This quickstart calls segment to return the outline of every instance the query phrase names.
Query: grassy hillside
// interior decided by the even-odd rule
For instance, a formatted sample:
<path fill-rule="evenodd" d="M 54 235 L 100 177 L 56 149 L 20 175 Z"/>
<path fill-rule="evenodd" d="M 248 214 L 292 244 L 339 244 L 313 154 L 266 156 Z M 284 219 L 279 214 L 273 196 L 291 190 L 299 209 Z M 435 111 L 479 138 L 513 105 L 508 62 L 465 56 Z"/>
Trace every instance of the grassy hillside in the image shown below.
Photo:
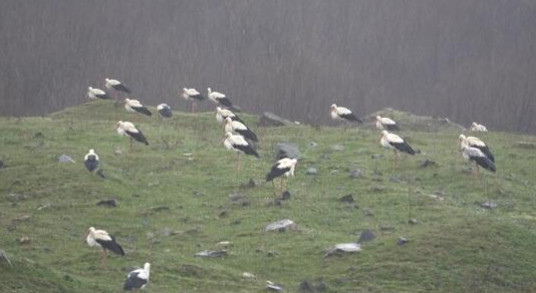
<path fill-rule="evenodd" d="M 447 128 L 439 132 L 404 131 L 400 134 L 422 153 L 414 157 L 402 156 L 398 171 L 392 171 L 392 151 L 379 148 L 379 133 L 372 129 L 313 128 L 308 126 L 273 128 L 255 128 L 257 117 L 243 116 L 260 137 L 259 153 L 263 159 L 243 158 L 241 174 L 235 175 L 235 156 L 221 145 L 222 131 L 212 113 L 190 114 L 177 113 L 171 121 L 135 116 L 105 101 L 98 101 L 62 111 L 46 117 L 0 119 L 0 158 L 5 164 L 0 173 L 0 246 L 10 257 L 14 267 L 0 264 L 0 292 L 120 292 L 128 268 L 152 262 L 152 273 L 147 292 L 265 292 L 265 279 L 280 283 L 287 292 L 299 292 L 302 281 L 321 292 L 535 292 L 536 252 L 535 149 L 516 147 L 515 141 L 536 142 L 534 137 L 503 133 L 489 133 L 481 136 L 492 147 L 499 171 L 495 174 L 485 173 L 477 180 L 472 177 L 470 166 L 462 160 L 457 150 L 458 129 Z M 272 185 L 262 182 L 274 159 L 273 146 L 283 140 L 298 145 L 302 154 L 296 175 L 287 182 L 292 199 L 276 204 Z M 126 257 L 109 256 L 107 269 L 101 269 L 99 249 L 92 249 L 82 241 L 89 226 L 105 229 L 115 235 L 126 251 Z M 363 252 L 351 255 L 324 257 L 324 250 L 334 244 L 355 241 L 363 229 L 371 229 L 376 236 L 375 240 L 363 244 Z M 151 144 L 147 147 L 139 143 L 129 152 L 127 139 L 114 133 L 117 120 L 128 120 L 138 124 Z M 105 180 L 90 175 L 81 162 L 90 147 L 95 149 L 108 176 Z M 194 257 L 196 252 L 215 248 L 219 241 L 232 241 L 227 257 L 210 259 Z M 293 219 L 299 227 L 296 231 L 269 233 L 262 231 L 268 223 L 285 218 Z M 95 205 L 99 200 L 116 198 L 120 204 L 115 208 Z M 76 164 L 59 164 L 58 157 L 64 153 L 76 160 Z M 355 204 L 342 203 L 337 199 L 352 193 Z M 492 201 L 499 206 L 490 210 L 479 206 L 484 201 Z M 240 276 L 244 271 L 256 274 L 257 280 L 245 280 Z M 251 178 L 258 184 L 255 188 L 238 188 Z M 351 169 L 361 169 L 363 176 L 357 179 L 350 178 Z M 428 158 L 438 165 L 423 168 L 419 165 Z M 397 239 L 403 235 L 410 242 L 397 247 Z M 305 175 L 309 166 L 317 168 L 317 175 Z M 237 193 L 244 197 L 238 201 L 231 200 L 230 195 Z M 416 224 L 408 224 L 410 218 L 417 219 Z M 118 147 L 123 151 L 121 155 L 114 154 Z M 30 240 L 20 243 L 22 237 Z"/>

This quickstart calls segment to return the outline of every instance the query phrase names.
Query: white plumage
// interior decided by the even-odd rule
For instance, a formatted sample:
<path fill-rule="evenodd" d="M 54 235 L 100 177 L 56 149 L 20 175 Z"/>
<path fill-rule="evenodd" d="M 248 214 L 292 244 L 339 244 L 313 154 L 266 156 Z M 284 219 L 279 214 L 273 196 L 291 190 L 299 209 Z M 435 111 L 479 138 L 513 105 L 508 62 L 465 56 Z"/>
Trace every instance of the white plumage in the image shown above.
<path fill-rule="evenodd" d="M 139 100 L 126 98 L 124 101 L 125 105 L 125 109 L 129 112 L 140 113 L 149 116 L 153 115 L 152 114 L 145 106 L 141 104 Z"/>
<path fill-rule="evenodd" d="M 341 120 L 349 122 L 355 122 L 362 123 L 362 121 L 353 114 L 352 111 L 345 107 L 341 107 L 336 105 L 337 104 L 332 104 L 330 113 L 333 120 Z"/>
<path fill-rule="evenodd" d="M 99 157 L 95 152 L 93 149 L 90 149 L 88 153 L 85 155 L 84 160 L 84 164 L 87 170 L 91 172 L 93 174 L 97 174 L 101 177 L 103 178 L 105 177 L 103 172 L 99 168 L 100 162 Z"/>
<path fill-rule="evenodd" d="M 240 166 L 240 153 L 243 153 L 247 155 L 252 155 L 258 158 L 260 157 L 257 152 L 248 142 L 243 136 L 239 135 L 235 135 L 230 132 L 226 132 L 224 136 L 223 145 L 229 150 L 234 150 L 237 154 L 237 162 L 236 169 L 238 173 Z"/>
<path fill-rule="evenodd" d="M 266 176 L 266 182 L 271 181 L 276 178 L 282 176 L 288 177 L 290 176 L 294 176 L 294 172 L 297 164 L 297 159 L 295 158 L 283 158 L 279 160 L 272 166 L 272 167 L 270 171 Z"/>
<path fill-rule="evenodd" d="M 88 89 L 87 95 L 89 98 L 90 99 L 109 99 L 109 98 L 108 94 L 104 91 L 100 89 L 96 88 L 94 88 L 90 86 Z"/>
<path fill-rule="evenodd" d="M 90 227 L 87 234 L 86 239 L 86 243 L 91 247 L 98 247 L 102 248 L 102 265 L 106 265 L 106 250 L 109 250 L 124 257 L 125 254 L 122 247 L 116 242 L 114 237 L 110 235 L 104 230 L 95 229 L 94 227 Z"/>
<path fill-rule="evenodd" d="M 230 118 L 233 120 L 242 122 L 244 125 L 244 123 L 235 113 L 228 109 L 220 108 L 222 107 L 217 107 L 216 110 L 216 117 L 217 121 L 221 124 L 224 123 L 225 119 L 229 117 Z"/>
<path fill-rule="evenodd" d="M 383 117 L 378 115 L 377 117 L 376 115 L 376 128 L 380 130 L 388 130 L 390 131 L 394 130 L 398 130 L 399 128 L 396 122 L 393 120 L 387 117 Z"/>
<path fill-rule="evenodd" d="M 159 113 L 160 117 L 165 118 L 171 118 L 172 116 L 172 111 L 170 106 L 164 103 L 162 103 L 157 106 L 157 112 Z"/>
<path fill-rule="evenodd" d="M 147 140 L 141 131 L 137 128 L 135 126 L 133 123 L 126 121 L 118 121 L 116 130 L 118 134 L 124 136 L 128 136 L 131 140 L 130 146 L 132 147 L 132 139 L 136 139 L 135 140 L 145 144 L 148 145 L 148 141 Z"/>
<path fill-rule="evenodd" d="M 460 134 L 459 139 L 459 145 L 460 149 L 462 149 L 467 146 L 468 147 L 478 148 L 481 152 L 485 154 L 490 160 L 494 162 L 494 157 L 485 142 L 478 138 L 473 136 L 466 136 L 462 134 Z"/>
<path fill-rule="evenodd" d="M 150 263 L 146 262 L 143 268 L 136 269 L 128 273 L 127 278 L 123 287 L 124 290 L 129 291 L 135 289 L 144 289 L 147 285 L 149 281 L 150 271 L 150 267 L 151 267 Z"/>
<path fill-rule="evenodd" d="M 204 100 L 204 96 L 194 88 L 183 88 L 182 94 L 181 94 L 184 99 L 191 102 L 191 112 L 195 112 L 197 107 L 197 102 Z"/>
<path fill-rule="evenodd" d="M 222 106 L 230 109 L 234 109 L 234 108 L 231 102 L 226 96 L 226 95 L 220 92 L 214 91 L 212 91 L 210 87 L 208 89 L 207 87 L 208 94 L 208 98 L 215 103 Z"/>
<path fill-rule="evenodd" d="M 249 129 L 246 125 L 239 121 L 235 121 L 233 120 L 229 117 L 228 116 L 225 120 L 225 124 L 224 126 L 225 132 L 229 132 L 243 136 L 243 137 L 252 141 L 256 142 L 259 140 L 258 139 L 255 133 Z"/>
<path fill-rule="evenodd" d="M 395 134 L 390 133 L 386 130 L 382 130 L 382 136 L 380 140 L 380 143 L 382 147 L 393 149 L 394 153 L 394 170 L 397 166 L 397 151 L 404 152 L 413 155 L 416 153 L 411 146 L 404 141 L 401 137 Z"/>
<path fill-rule="evenodd" d="M 474 132 L 486 132 L 488 131 L 486 126 L 483 125 L 476 122 L 473 122 L 471 126 L 471 131 Z"/>
<path fill-rule="evenodd" d="M 110 90 L 111 89 L 115 89 L 113 90 L 120 91 L 126 93 L 130 93 L 130 89 L 128 88 L 122 83 L 118 80 L 114 79 L 105 78 L 105 87 Z"/>
<path fill-rule="evenodd" d="M 478 176 L 479 165 L 480 166 L 492 172 L 496 172 L 496 168 L 494 162 L 483 152 L 478 148 L 469 146 L 465 143 L 462 147 L 462 155 L 465 160 L 475 162 L 475 168 L 474 172 L 475 176 Z"/>

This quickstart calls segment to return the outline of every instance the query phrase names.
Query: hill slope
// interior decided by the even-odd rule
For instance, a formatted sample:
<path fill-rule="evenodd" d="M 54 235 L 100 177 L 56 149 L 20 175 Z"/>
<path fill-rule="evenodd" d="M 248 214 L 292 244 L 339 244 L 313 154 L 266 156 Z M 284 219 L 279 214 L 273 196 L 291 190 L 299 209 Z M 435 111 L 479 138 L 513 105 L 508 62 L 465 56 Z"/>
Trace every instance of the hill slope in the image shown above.
<path fill-rule="evenodd" d="M 256 117 L 245 115 L 245 119 L 259 135 L 261 159 L 242 158 L 242 171 L 235 176 L 235 155 L 221 146 L 222 131 L 211 113 L 189 114 L 177 113 L 171 122 L 132 115 L 106 101 L 97 101 L 59 112 L 44 118 L 0 118 L 0 159 L 6 164 L 0 171 L 0 247 L 11 257 L 13 268 L 0 263 L 0 292 L 119 292 L 128 268 L 152 262 L 152 272 L 148 292 L 265 292 L 264 280 L 278 282 L 289 292 L 298 292 L 302 281 L 323 292 L 457 292 L 468 291 L 503 292 L 533 292 L 536 252 L 533 246 L 536 241 L 534 166 L 536 162 L 534 150 L 515 147 L 515 140 L 536 142 L 534 137 L 502 133 L 482 134 L 497 158 L 498 174 L 482 173 L 478 181 L 471 176 L 469 166 L 460 158 L 456 146 L 459 132 L 452 130 L 439 133 L 404 131 L 401 136 L 422 153 L 414 157 L 402 156 L 398 171 L 392 171 L 392 152 L 379 147 L 377 130 L 365 129 L 311 128 L 307 126 L 272 128 L 255 128 Z M 297 144 L 302 153 L 296 176 L 287 180 L 291 199 L 275 204 L 273 186 L 262 182 L 273 161 L 273 146 L 282 140 Z M 115 235 L 126 251 L 126 257 L 109 256 L 107 269 L 100 269 L 99 251 L 82 243 L 89 226 L 105 229 Z M 324 258 L 324 250 L 336 243 L 353 242 L 364 229 L 371 229 L 376 236 L 375 240 L 363 244 L 363 251 L 358 254 Z M 128 151 L 128 139 L 116 135 L 114 128 L 117 120 L 130 120 L 139 125 L 149 140 L 150 146 L 135 144 L 132 151 Z M 99 154 L 108 178 L 104 180 L 90 175 L 83 167 L 83 157 L 90 147 Z M 219 241 L 232 241 L 227 257 L 210 259 L 194 257 L 197 252 L 215 248 Z M 267 223 L 287 218 L 297 222 L 298 230 L 278 233 L 262 232 Z M 113 198 L 120 202 L 117 208 L 95 205 L 99 200 Z M 77 161 L 73 164 L 59 164 L 57 157 L 65 153 Z M 484 209 L 478 204 L 487 201 L 498 203 L 495 209 Z M 337 199 L 351 193 L 356 203 L 343 203 Z M 350 170 L 362 170 L 362 178 L 350 179 Z M 258 184 L 255 188 L 241 188 L 251 177 Z M 257 280 L 243 280 L 242 271 L 257 275 Z M 433 160 L 437 166 L 420 167 L 425 159 Z M 395 245 L 401 235 L 410 241 L 402 246 Z M 309 166 L 317 169 L 317 175 L 305 175 Z M 231 200 L 229 194 L 241 194 L 241 200 Z M 408 224 L 409 218 L 416 218 L 416 224 Z M 114 154 L 118 147 L 123 151 L 121 155 Z M 24 236 L 30 240 L 19 243 Z"/>

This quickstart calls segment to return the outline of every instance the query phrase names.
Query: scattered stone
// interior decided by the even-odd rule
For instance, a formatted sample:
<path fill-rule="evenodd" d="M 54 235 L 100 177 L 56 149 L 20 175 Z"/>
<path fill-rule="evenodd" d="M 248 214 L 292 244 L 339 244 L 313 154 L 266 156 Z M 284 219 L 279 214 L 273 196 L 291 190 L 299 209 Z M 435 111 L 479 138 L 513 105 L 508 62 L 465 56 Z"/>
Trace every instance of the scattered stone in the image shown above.
<path fill-rule="evenodd" d="M 47 209 L 51 207 L 51 204 L 49 203 L 45 203 L 47 204 L 42 204 L 37 207 L 38 212 L 39 211 Z"/>
<path fill-rule="evenodd" d="M 438 165 L 436 162 L 428 159 L 427 159 L 421 163 L 420 166 L 421 168 L 434 167 Z"/>
<path fill-rule="evenodd" d="M 284 232 L 287 230 L 296 230 L 297 226 L 292 220 L 288 219 L 284 219 L 279 221 L 268 224 L 265 228 L 265 232 L 276 231 L 280 232 Z"/>
<path fill-rule="evenodd" d="M 243 206 L 247 206 L 251 203 L 250 202 L 246 197 L 241 194 L 237 193 L 234 193 L 229 195 L 229 198 L 234 204 Z"/>
<path fill-rule="evenodd" d="M 225 210 L 221 211 L 218 215 L 218 217 L 223 218 L 221 217 L 226 217 L 228 214 L 227 210 Z"/>
<path fill-rule="evenodd" d="M 38 132 L 34 134 L 33 138 L 40 138 L 44 137 L 43 133 L 42 132 Z"/>
<path fill-rule="evenodd" d="M 159 206 L 157 206 L 149 208 L 150 211 L 155 212 L 159 212 L 171 209 L 167 206 L 161 205 Z"/>
<path fill-rule="evenodd" d="M 417 219 L 413 218 L 409 220 L 408 219 L 408 223 L 413 225 L 416 224 L 417 224 Z"/>
<path fill-rule="evenodd" d="M 227 251 L 225 250 L 215 250 L 217 251 L 210 250 L 207 250 L 196 253 L 194 256 L 196 257 L 209 258 L 214 258 L 223 257 L 227 255 Z"/>
<path fill-rule="evenodd" d="M 363 177 L 364 173 L 362 170 L 358 169 L 351 169 L 350 172 L 350 178 L 354 179 L 358 179 Z"/>
<path fill-rule="evenodd" d="M 216 247 L 221 248 L 227 249 L 228 248 L 233 246 L 233 243 L 230 241 L 221 241 L 216 244 Z"/>
<path fill-rule="evenodd" d="M 104 199 L 99 201 L 98 201 L 96 205 L 98 206 L 102 206 L 117 207 L 119 206 L 119 201 L 116 199 Z"/>
<path fill-rule="evenodd" d="M 321 281 L 315 286 L 313 282 L 303 281 L 304 282 L 300 283 L 299 290 L 302 292 L 323 292 L 327 290 L 327 286 L 326 285 L 323 281 Z"/>
<path fill-rule="evenodd" d="M 257 185 L 254 179 L 252 178 L 250 178 L 247 184 L 248 189 L 249 188 L 253 188 L 257 186 Z"/>
<path fill-rule="evenodd" d="M 312 148 L 316 148 L 314 147 L 318 146 L 318 143 L 317 143 L 313 141 L 311 141 L 310 143 L 309 141 L 308 147 Z"/>
<path fill-rule="evenodd" d="M 316 175 L 317 173 L 317 169 L 313 167 L 309 167 L 308 169 L 307 167 L 306 174 L 307 175 Z"/>
<path fill-rule="evenodd" d="M 7 195 L 7 200 L 11 202 L 17 202 L 27 200 L 28 197 L 27 196 L 22 194 L 11 193 Z"/>
<path fill-rule="evenodd" d="M 324 257 L 327 257 L 333 255 L 341 255 L 345 253 L 352 253 L 361 251 L 361 244 L 351 242 L 353 243 L 345 243 L 337 244 L 332 247 L 327 249 L 325 252 Z"/>
<path fill-rule="evenodd" d="M 536 143 L 532 142 L 524 141 L 518 141 L 513 145 L 518 148 L 529 149 L 536 149 Z"/>
<path fill-rule="evenodd" d="M 299 290 L 303 292 L 314 292 L 314 289 L 310 283 L 306 281 L 303 281 L 299 286 Z"/>
<path fill-rule="evenodd" d="M 30 239 L 28 236 L 24 236 L 22 237 L 18 240 L 19 244 L 23 245 L 28 244 L 29 244 L 31 240 Z"/>
<path fill-rule="evenodd" d="M 375 237 L 374 233 L 369 229 L 364 229 L 366 230 L 363 230 L 357 242 L 358 243 L 368 242 L 372 241 Z"/>
<path fill-rule="evenodd" d="M 382 154 L 374 154 L 370 156 L 372 157 L 370 158 L 375 159 L 382 158 L 385 156 Z"/>
<path fill-rule="evenodd" d="M 430 194 L 429 197 L 435 199 L 440 200 L 438 201 L 442 201 L 444 200 L 444 196 L 442 195 L 434 194 Z"/>
<path fill-rule="evenodd" d="M 58 159 L 60 163 L 76 163 L 76 161 L 72 159 L 72 158 L 65 154 L 62 154 Z"/>
<path fill-rule="evenodd" d="M 401 246 L 407 243 L 409 241 L 404 237 L 399 237 L 397 241 L 397 245 L 400 246 Z"/>
<path fill-rule="evenodd" d="M 316 289 L 316 291 L 319 292 L 325 292 L 327 290 L 327 286 L 325 282 L 321 281 L 317 284 Z"/>
<path fill-rule="evenodd" d="M 374 186 L 372 189 L 372 191 L 377 193 L 386 191 L 387 188 L 384 186 Z"/>
<path fill-rule="evenodd" d="M 120 147 L 116 147 L 115 152 L 114 151 L 115 155 L 116 155 L 118 156 L 123 154 L 123 152 L 121 148 Z"/>
<path fill-rule="evenodd" d="M 244 272 L 241 274 L 242 278 L 246 279 L 255 280 L 256 280 L 256 276 L 253 274 L 248 272 Z"/>
<path fill-rule="evenodd" d="M 283 289 L 280 285 L 273 283 L 275 282 L 269 281 L 267 279 L 266 283 L 266 287 L 268 290 L 275 291 L 283 291 Z"/>
<path fill-rule="evenodd" d="M 161 235 L 167 237 L 169 237 L 172 233 L 173 231 L 169 228 L 165 227 L 167 228 L 165 228 L 161 231 Z"/>
<path fill-rule="evenodd" d="M 340 202 L 353 203 L 356 201 L 353 199 L 353 195 L 352 194 L 348 194 L 344 196 L 339 199 Z"/>
<path fill-rule="evenodd" d="M 492 209 L 497 207 L 499 205 L 495 202 L 489 201 L 485 201 L 487 202 L 480 203 L 480 206 L 487 209 Z"/>
<path fill-rule="evenodd" d="M 335 169 L 333 170 L 332 170 L 328 173 L 331 175 L 333 175 L 339 173 L 339 170 Z"/>
<path fill-rule="evenodd" d="M 275 251 L 271 251 L 273 250 L 267 252 L 267 254 L 268 257 L 274 257 L 278 255 L 279 254 Z"/>
<path fill-rule="evenodd" d="M 258 124 L 259 126 L 266 127 L 275 127 L 282 126 L 295 125 L 292 121 L 285 119 L 271 112 L 264 112 L 260 118 Z"/>
<path fill-rule="evenodd" d="M 281 142 L 283 143 L 278 143 L 275 147 L 276 159 L 278 160 L 284 158 L 299 158 L 301 155 L 297 146 L 292 144 Z"/>
<path fill-rule="evenodd" d="M 395 231 L 395 227 L 389 226 L 380 226 L 380 230 L 384 232 L 391 232 Z"/>
<path fill-rule="evenodd" d="M 336 151 L 341 151 L 345 150 L 345 147 L 343 145 L 339 144 L 333 144 L 335 145 L 331 145 L 330 148 L 331 150 Z"/>
<path fill-rule="evenodd" d="M 0 169 L 4 168 L 4 164 L 3 160 L 0 160 Z"/>
<path fill-rule="evenodd" d="M 193 196 L 198 197 L 204 196 L 205 195 L 201 192 L 197 190 L 195 190 L 192 192 Z"/>
<path fill-rule="evenodd" d="M 12 222 L 13 223 L 19 222 L 23 222 L 29 220 L 31 217 L 31 215 L 23 215 L 13 219 Z"/>
<path fill-rule="evenodd" d="M 400 183 L 402 180 L 400 176 L 401 175 L 392 175 L 389 180 L 392 182 L 396 183 Z"/>
<path fill-rule="evenodd" d="M 5 263 L 9 265 L 9 267 L 12 267 L 11 261 L 10 261 L 9 257 L 8 257 L 6 252 L 4 250 L 0 249 L 0 262 L 1 262 Z"/>
<path fill-rule="evenodd" d="M 372 210 L 368 209 L 364 210 L 364 212 L 365 216 L 370 217 L 374 217 L 374 212 Z"/>
<path fill-rule="evenodd" d="M 291 195 L 289 191 L 285 191 L 282 193 L 281 200 L 289 200 L 291 197 Z"/>

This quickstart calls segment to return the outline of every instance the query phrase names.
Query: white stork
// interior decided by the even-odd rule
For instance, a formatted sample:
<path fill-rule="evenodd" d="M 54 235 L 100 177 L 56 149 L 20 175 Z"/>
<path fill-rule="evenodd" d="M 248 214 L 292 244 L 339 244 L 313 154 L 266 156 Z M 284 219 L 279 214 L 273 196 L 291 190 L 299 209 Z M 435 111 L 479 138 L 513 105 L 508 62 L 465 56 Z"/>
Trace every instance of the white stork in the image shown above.
<path fill-rule="evenodd" d="M 231 117 L 227 117 L 225 120 L 225 124 L 224 126 L 225 132 L 229 132 L 243 136 L 246 139 L 250 140 L 254 142 L 258 142 L 258 138 L 256 134 L 247 127 L 246 125 L 239 121 L 233 121 Z"/>
<path fill-rule="evenodd" d="M 245 138 L 240 135 L 234 135 L 230 132 L 226 132 L 224 136 L 223 145 L 229 150 L 234 150 L 237 154 L 237 163 L 236 167 L 237 173 L 240 169 L 240 154 L 243 153 L 247 155 L 252 155 L 260 159 L 260 157 L 256 150 L 249 144 Z"/>
<path fill-rule="evenodd" d="M 90 227 L 87 234 L 86 239 L 86 243 L 91 247 L 102 247 L 102 257 L 101 264 L 106 267 L 106 261 L 107 255 L 106 250 L 109 250 L 124 257 L 125 254 L 122 247 L 117 243 L 114 237 L 110 235 L 104 230 L 98 230 L 93 227 Z"/>
<path fill-rule="evenodd" d="M 124 136 L 128 136 L 130 139 L 130 149 L 132 149 L 132 139 L 145 144 L 145 145 L 149 145 L 148 141 L 147 140 L 141 131 L 137 128 L 135 126 L 133 123 L 127 121 L 123 122 L 124 121 L 118 121 L 116 130 L 118 134 Z"/>
<path fill-rule="evenodd" d="M 376 128 L 380 130 L 385 130 L 383 129 L 390 131 L 400 130 L 400 129 L 397 123 L 393 120 L 387 117 L 383 117 L 378 115 L 377 117 L 376 115 Z"/>
<path fill-rule="evenodd" d="M 182 95 L 182 97 L 186 100 L 191 102 L 191 113 L 196 112 L 197 106 L 197 102 L 199 102 L 205 99 L 206 98 L 200 94 L 202 93 L 198 92 L 195 88 L 183 88 Z"/>
<path fill-rule="evenodd" d="M 93 174 L 97 174 L 104 179 L 104 175 L 102 171 L 99 167 L 100 165 L 99 156 L 95 153 L 93 149 L 90 149 L 88 153 L 85 155 L 84 160 L 84 164 L 87 170 Z"/>
<path fill-rule="evenodd" d="M 404 152 L 413 155 L 416 153 L 411 146 L 407 143 L 399 136 L 395 134 L 391 133 L 390 134 L 387 130 L 383 130 L 381 140 L 380 138 L 380 143 L 382 147 L 389 148 L 394 150 L 394 165 L 393 169 L 396 170 L 397 166 L 397 151 Z"/>
<path fill-rule="evenodd" d="M 171 118 L 172 116 L 172 111 L 170 106 L 164 103 L 157 105 L 157 110 L 161 118 Z"/>
<path fill-rule="evenodd" d="M 147 285 L 149 280 L 150 272 L 150 263 L 146 262 L 143 268 L 136 269 L 128 273 L 127 278 L 123 287 L 124 290 L 127 291 L 142 289 L 144 289 Z"/>
<path fill-rule="evenodd" d="M 236 110 L 229 99 L 222 93 L 214 91 L 212 91 L 210 87 L 208 89 L 207 87 L 208 93 L 208 98 L 218 105 L 232 110 Z"/>
<path fill-rule="evenodd" d="M 478 177 L 479 170 L 479 166 L 480 166 L 494 173 L 496 169 L 494 162 L 484 153 L 478 148 L 474 147 L 464 144 L 462 147 L 462 155 L 465 160 L 475 162 L 475 168 L 474 173 L 475 177 Z"/>
<path fill-rule="evenodd" d="M 483 141 L 476 137 L 472 136 L 470 136 L 466 137 L 465 135 L 461 134 L 460 133 L 459 140 L 459 146 L 462 150 L 464 146 L 473 147 L 473 148 L 477 148 L 483 153 L 493 162 L 495 162 L 493 154 L 491 152 L 488 147 Z"/>
<path fill-rule="evenodd" d="M 217 121 L 221 124 L 224 123 L 225 119 L 228 117 L 232 119 L 234 121 L 238 121 L 244 124 L 245 124 L 235 113 L 230 110 L 223 108 L 222 108 L 218 106 L 216 109 L 216 117 Z"/>
<path fill-rule="evenodd" d="M 94 88 L 90 86 L 88 89 L 87 95 L 89 99 L 110 99 L 109 95 L 104 91 L 100 89 L 96 88 Z"/>
<path fill-rule="evenodd" d="M 129 112 L 131 112 L 143 114 L 149 116 L 153 115 L 152 114 L 146 107 L 141 104 L 138 100 L 126 98 L 124 101 L 125 105 L 125 109 Z"/>
<path fill-rule="evenodd" d="M 130 89 L 128 88 L 122 83 L 118 80 L 114 79 L 105 78 L 105 87 L 109 90 L 114 90 L 117 92 L 123 92 L 126 94 L 130 94 Z"/>
<path fill-rule="evenodd" d="M 281 177 L 281 191 L 283 191 L 284 182 L 284 178 L 288 178 L 290 176 L 294 176 L 294 172 L 297 165 L 297 158 L 282 158 L 275 163 L 271 168 L 270 172 L 266 176 L 266 182 L 273 181 L 276 177 Z"/>
<path fill-rule="evenodd" d="M 348 122 L 353 122 L 362 123 L 362 121 L 353 114 L 352 111 L 347 108 L 343 107 L 340 107 L 335 104 L 331 104 L 331 118 L 334 120 L 340 120 Z M 346 130 L 347 126 L 346 124 L 344 130 Z"/>
<path fill-rule="evenodd" d="M 474 132 L 488 132 L 487 127 L 483 125 L 476 122 L 473 122 L 471 126 L 471 131 Z"/>

